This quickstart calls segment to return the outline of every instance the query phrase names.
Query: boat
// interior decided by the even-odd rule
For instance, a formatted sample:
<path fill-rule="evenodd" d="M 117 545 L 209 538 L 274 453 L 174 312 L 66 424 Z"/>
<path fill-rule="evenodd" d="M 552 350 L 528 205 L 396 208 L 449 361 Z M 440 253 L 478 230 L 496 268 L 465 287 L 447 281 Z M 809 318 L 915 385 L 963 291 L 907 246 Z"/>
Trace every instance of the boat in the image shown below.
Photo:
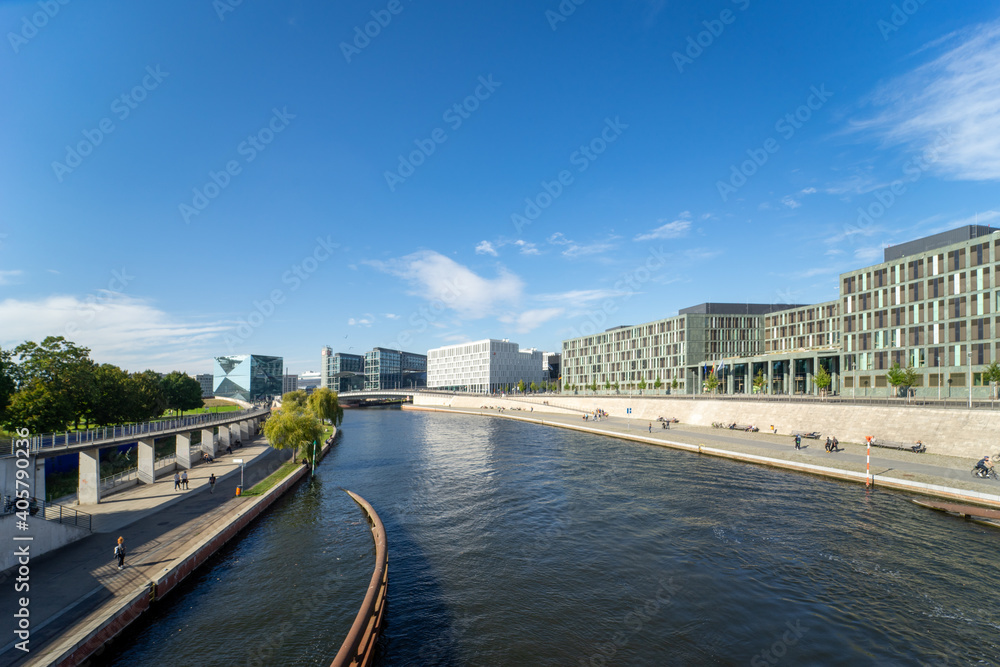
<path fill-rule="evenodd" d="M 937 501 L 921 500 L 911 500 L 916 504 L 923 507 L 956 515 L 975 522 L 995 527 L 1000 528 L 1000 510 L 971 505 Z"/>

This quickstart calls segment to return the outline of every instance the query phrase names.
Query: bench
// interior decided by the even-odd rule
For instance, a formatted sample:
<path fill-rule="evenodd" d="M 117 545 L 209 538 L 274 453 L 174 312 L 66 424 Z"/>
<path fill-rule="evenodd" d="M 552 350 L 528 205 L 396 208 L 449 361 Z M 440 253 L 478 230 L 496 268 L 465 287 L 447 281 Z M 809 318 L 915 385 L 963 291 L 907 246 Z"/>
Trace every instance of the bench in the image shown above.
<path fill-rule="evenodd" d="M 791 434 L 792 437 L 799 436 L 803 438 L 815 439 L 819 439 L 821 435 L 820 432 L 814 432 L 795 432 Z"/>
<path fill-rule="evenodd" d="M 679 423 L 679 420 L 676 418 L 668 418 L 658 417 L 656 421 L 661 422 L 675 423 Z"/>
<path fill-rule="evenodd" d="M 894 449 L 905 451 L 911 451 L 915 453 L 923 453 L 926 451 L 926 447 L 922 442 L 910 443 L 884 440 L 875 438 L 873 438 L 871 442 L 873 446 L 885 448 Z"/>

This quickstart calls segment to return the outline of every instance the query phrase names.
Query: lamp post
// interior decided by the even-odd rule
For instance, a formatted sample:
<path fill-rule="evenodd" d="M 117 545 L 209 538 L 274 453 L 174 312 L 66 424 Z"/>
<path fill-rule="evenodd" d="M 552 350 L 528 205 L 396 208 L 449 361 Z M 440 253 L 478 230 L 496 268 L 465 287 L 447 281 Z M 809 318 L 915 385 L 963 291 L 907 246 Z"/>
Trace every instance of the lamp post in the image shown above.
<path fill-rule="evenodd" d="M 973 387 L 972 378 L 972 354 L 971 349 L 967 353 L 968 364 L 969 374 L 969 386 L 968 407 L 971 411 L 972 405 L 972 385 Z"/>
<path fill-rule="evenodd" d="M 244 459 L 233 459 L 234 463 L 240 464 L 241 468 L 241 483 L 237 495 L 241 495 L 244 484 L 244 470 L 245 466 L 244 463 Z"/>

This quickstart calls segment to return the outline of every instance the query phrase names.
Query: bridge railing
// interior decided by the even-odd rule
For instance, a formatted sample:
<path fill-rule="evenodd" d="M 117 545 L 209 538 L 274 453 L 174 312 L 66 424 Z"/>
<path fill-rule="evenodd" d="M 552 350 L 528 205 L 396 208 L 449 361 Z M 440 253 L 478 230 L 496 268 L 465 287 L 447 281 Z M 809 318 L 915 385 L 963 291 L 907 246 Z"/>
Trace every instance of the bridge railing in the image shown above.
<path fill-rule="evenodd" d="M 70 431 L 29 436 L 29 450 L 33 452 L 58 448 L 64 448 L 133 437 L 139 438 L 180 431 L 185 428 L 205 427 L 248 419 L 266 414 L 270 411 L 269 407 L 237 411 L 213 413 L 134 424 L 98 428 L 81 431 Z M 0 442 L 0 456 L 12 454 L 12 441 Z"/>
<path fill-rule="evenodd" d="M 26 512 L 32 517 L 40 517 L 46 520 L 84 528 L 92 532 L 92 516 L 84 512 L 65 506 L 47 502 L 37 498 L 17 498 L 3 494 L 0 498 L 0 514 L 15 514 L 21 512 Z"/>

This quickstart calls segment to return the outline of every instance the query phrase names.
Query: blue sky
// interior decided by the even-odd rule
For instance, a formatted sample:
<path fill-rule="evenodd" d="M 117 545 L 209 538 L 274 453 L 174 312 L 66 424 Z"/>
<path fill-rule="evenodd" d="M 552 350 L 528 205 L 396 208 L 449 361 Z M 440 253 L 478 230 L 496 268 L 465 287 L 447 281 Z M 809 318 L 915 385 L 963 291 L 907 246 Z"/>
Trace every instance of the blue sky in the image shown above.
<path fill-rule="evenodd" d="M 417 0 L 276 3 L 186 0 L 155 4 L 44 0 L 0 3 L 0 126 L 0 347 L 59 333 L 93 349 L 94 358 L 136 370 L 208 372 L 213 356 L 232 353 L 281 354 L 291 372 L 318 369 L 321 346 L 358 353 L 377 345 L 417 350 L 492 336 L 554 351 L 570 336 L 661 318 L 703 301 L 810 303 L 837 297 L 837 273 L 880 261 L 882 247 L 977 220 L 1000 225 L 1000 13 L 994 6 L 927 2 L 762 3 L 756 0 L 466 3 Z"/>

